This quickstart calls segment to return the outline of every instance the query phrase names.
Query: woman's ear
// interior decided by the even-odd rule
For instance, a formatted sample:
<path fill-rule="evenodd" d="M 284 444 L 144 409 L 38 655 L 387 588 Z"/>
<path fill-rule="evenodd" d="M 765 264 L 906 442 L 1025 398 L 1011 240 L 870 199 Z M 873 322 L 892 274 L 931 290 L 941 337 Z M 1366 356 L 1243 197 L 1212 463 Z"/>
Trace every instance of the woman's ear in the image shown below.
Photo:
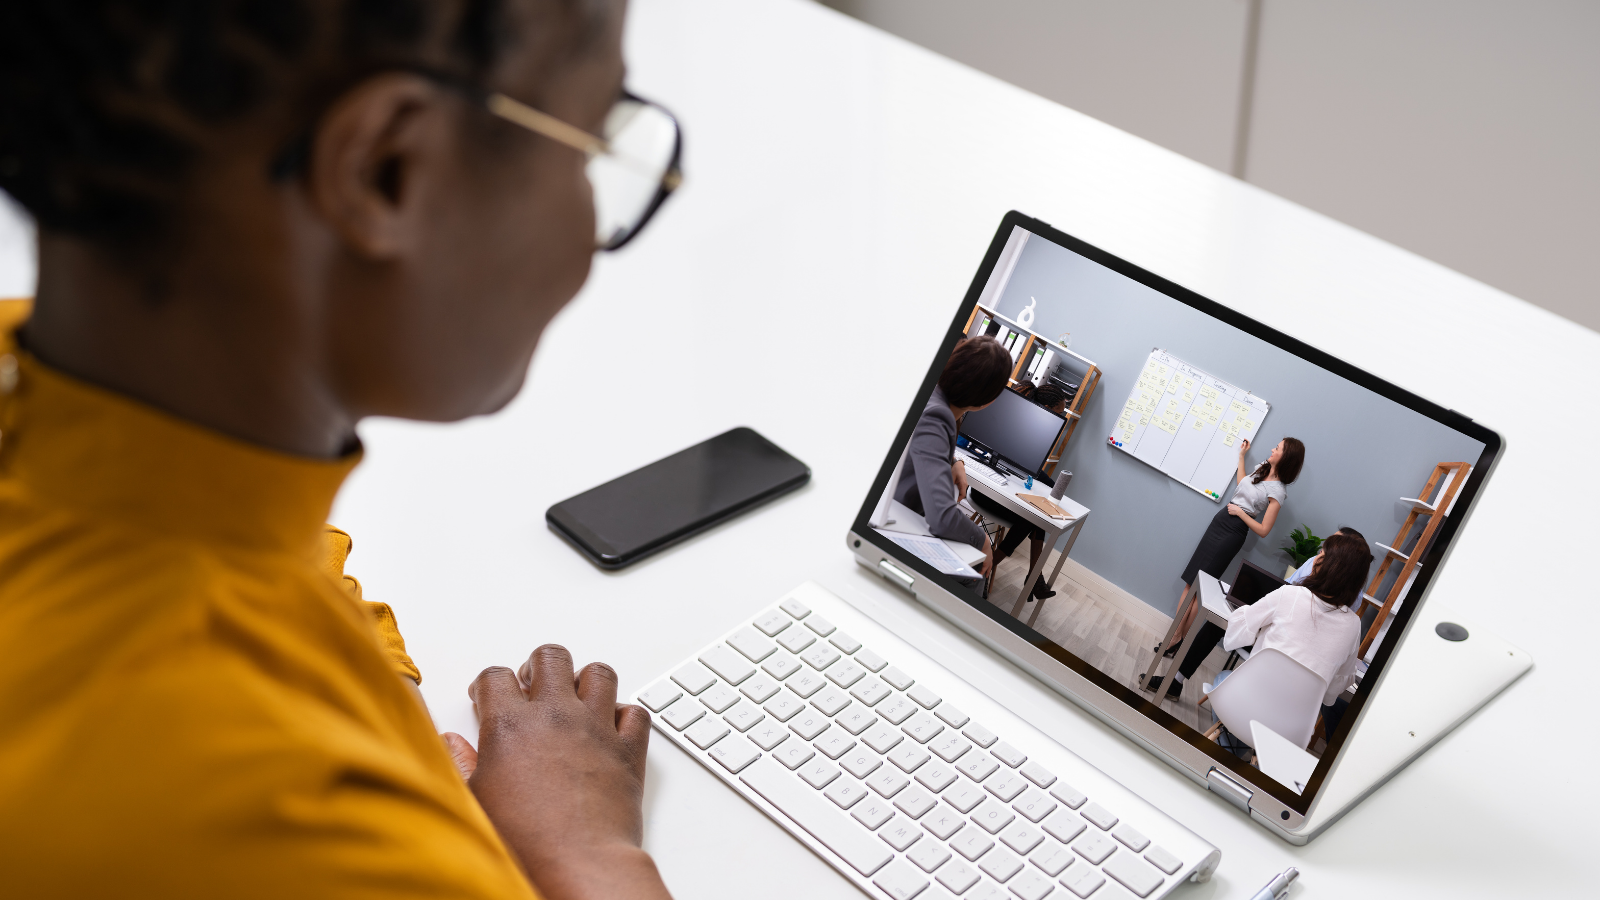
<path fill-rule="evenodd" d="M 373 77 L 345 94 L 323 117 L 316 131 L 306 183 L 312 206 L 353 253 L 375 260 L 394 258 L 421 244 L 427 196 L 447 190 L 456 129 L 455 106 L 459 99 L 427 79 L 412 74 L 392 73 Z"/>

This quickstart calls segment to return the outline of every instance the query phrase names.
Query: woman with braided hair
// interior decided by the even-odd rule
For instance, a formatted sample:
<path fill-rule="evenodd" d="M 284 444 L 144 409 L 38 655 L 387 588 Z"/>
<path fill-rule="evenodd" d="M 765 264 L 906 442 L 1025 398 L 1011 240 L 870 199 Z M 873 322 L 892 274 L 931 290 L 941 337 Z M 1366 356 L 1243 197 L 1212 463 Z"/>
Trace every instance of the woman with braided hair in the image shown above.
<path fill-rule="evenodd" d="M 39 273 L 35 303 L 0 305 L 0 876 L 7 896 L 605 898 L 667 896 L 640 834 L 648 713 L 618 703 L 615 673 L 599 663 L 577 670 L 564 648 L 541 646 L 518 669 L 488 668 L 469 687 L 482 723 L 479 746 L 435 733 L 393 615 L 342 572 L 351 539 L 323 525 L 339 486 L 361 457 L 355 424 L 374 414 L 444 422 L 499 409 L 519 391 L 542 329 L 585 281 L 594 250 L 618 247 L 636 233 L 676 183 L 676 125 L 665 112 L 622 91 L 622 0 L 12 0 L 0 5 L 0 184 L 38 223 Z M 659 178 L 619 198 L 596 173 L 644 126 L 668 135 L 672 156 L 643 160 Z"/>

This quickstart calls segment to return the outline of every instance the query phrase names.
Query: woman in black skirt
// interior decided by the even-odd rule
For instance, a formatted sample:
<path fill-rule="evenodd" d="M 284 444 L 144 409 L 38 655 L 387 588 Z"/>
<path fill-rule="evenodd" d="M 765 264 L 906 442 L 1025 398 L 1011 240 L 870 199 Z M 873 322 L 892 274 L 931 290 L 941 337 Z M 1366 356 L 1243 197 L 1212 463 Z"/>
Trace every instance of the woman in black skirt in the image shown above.
<path fill-rule="evenodd" d="M 1186 605 L 1192 595 L 1198 599 L 1194 583 L 1199 570 L 1219 578 L 1242 547 L 1249 532 L 1264 537 L 1271 531 L 1287 495 L 1285 487 L 1297 478 L 1304 462 L 1304 444 L 1296 438 L 1286 437 L 1278 443 L 1269 456 L 1252 473 L 1248 473 L 1245 457 L 1251 445 L 1248 440 L 1241 441 L 1238 462 L 1238 485 L 1227 506 L 1216 514 L 1198 544 L 1181 576 L 1185 585 L 1178 608 L 1183 618 L 1163 656 L 1174 656 L 1198 611 L 1198 602 Z M 1174 699 L 1181 694 L 1182 682 L 1194 672 L 1199 662 L 1222 635 L 1222 630 L 1207 622 L 1167 689 L 1167 696 Z M 1155 676 L 1144 685 L 1145 690 L 1158 691 L 1163 679 Z"/>

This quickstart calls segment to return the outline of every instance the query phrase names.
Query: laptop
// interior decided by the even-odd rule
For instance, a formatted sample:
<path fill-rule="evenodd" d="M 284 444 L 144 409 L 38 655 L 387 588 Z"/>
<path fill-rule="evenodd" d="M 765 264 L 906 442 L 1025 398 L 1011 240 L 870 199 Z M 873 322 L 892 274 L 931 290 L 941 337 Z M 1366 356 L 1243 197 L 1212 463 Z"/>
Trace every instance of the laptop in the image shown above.
<path fill-rule="evenodd" d="M 846 536 L 849 552 L 887 586 L 881 597 L 849 602 L 815 582 L 776 595 L 634 696 L 652 712 L 657 730 L 872 896 L 907 900 L 1161 897 L 1210 875 L 1222 861 L 1217 847 L 1035 728 L 1028 708 L 1011 708 L 935 658 L 953 644 L 935 646 L 894 607 L 920 603 L 959 635 L 972 664 L 1017 667 L 1123 734 L 1130 752 L 1150 752 L 1285 841 L 1304 844 L 1532 665 L 1526 654 L 1423 603 L 1504 447 L 1491 429 L 1016 211 L 1004 217 L 938 348 Z M 1256 738 L 1300 773 L 1282 780 L 1215 743 L 1198 676 L 1173 701 L 1138 686 L 1177 610 L 1186 565 L 1233 493 L 1282 438 L 1302 441 L 1305 460 L 1267 537 L 1248 536 L 1223 572 L 1236 605 L 1253 603 L 1283 584 L 1285 534 L 1297 525 L 1326 535 L 1347 524 L 1364 534 L 1376 557 L 1364 593 L 1382 608 L 1360 676 L 1336 732 L 1303 749 L 1269 732 Z M 988 439 L 913 455 L 910 448 L 953 351 L 969 337 L 999 342 L 1011 359 L 1004 407 L 971 427 Z M 1005 533 L 982 513 L 995 502 L 1041 541 L 1042 560 L 1025 540 L 984 579 L 981 544 Z M 1054 385 L 1063 410 L 1046 415 L 1017 405 L 1029 386 Z M 992 502 L 951 509 L 957 459 L 970 470 L 965 487 Z M 1227 655 L 1219 645 L 1204 665 L 1217 669 Z M 1033 599 L 1038 578 L 1056 593 Z M 1247 661 L 1230 678 L 1250 678 Z"/>

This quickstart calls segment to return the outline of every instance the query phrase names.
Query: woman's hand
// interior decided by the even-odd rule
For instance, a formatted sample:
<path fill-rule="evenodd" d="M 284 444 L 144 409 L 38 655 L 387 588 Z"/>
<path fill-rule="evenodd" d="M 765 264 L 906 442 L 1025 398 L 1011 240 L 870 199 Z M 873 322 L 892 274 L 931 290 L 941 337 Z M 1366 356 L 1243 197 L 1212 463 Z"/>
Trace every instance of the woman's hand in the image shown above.
<path fill-rule="evenodd" d="M 1241 439 L 1239 449 L 1239 456 L 1241 460 L 1243 460 L 1251 445 L 1250 441 L 1247 439 Z"/>
<path fill-rule="evenodd" d="M 502 666 L 485 669 L 468 689 L 481 721 L 479 749 L 468 785 L 541 894 L 551 900 L 587 898 L 670 898 L 652 860 L 641 848 L 643 784 L 650 718 L 642 707 L 617 704 L 617 677 L 610 667 L 594 662 L 575 675 L 570 654 L 561 646 L 547 645 L 536 649 L 517 674 Z M 465 754 L 447 737 L 460 766 Z"/>
<path fill-rule="evenodd" d="M 968 487 L 968 482 L 963 460 L 958 459 L 953 463 L 951 468 L 953 480 L 956 488 L 958 501 L 967 495 Z"/>
<path fill-rule="evenodd" d="M 1245 518 L 1242 508 L 1235 504 L 1229 503 L 1226 508 L 1229 515 L 1242 518 Z"/>

